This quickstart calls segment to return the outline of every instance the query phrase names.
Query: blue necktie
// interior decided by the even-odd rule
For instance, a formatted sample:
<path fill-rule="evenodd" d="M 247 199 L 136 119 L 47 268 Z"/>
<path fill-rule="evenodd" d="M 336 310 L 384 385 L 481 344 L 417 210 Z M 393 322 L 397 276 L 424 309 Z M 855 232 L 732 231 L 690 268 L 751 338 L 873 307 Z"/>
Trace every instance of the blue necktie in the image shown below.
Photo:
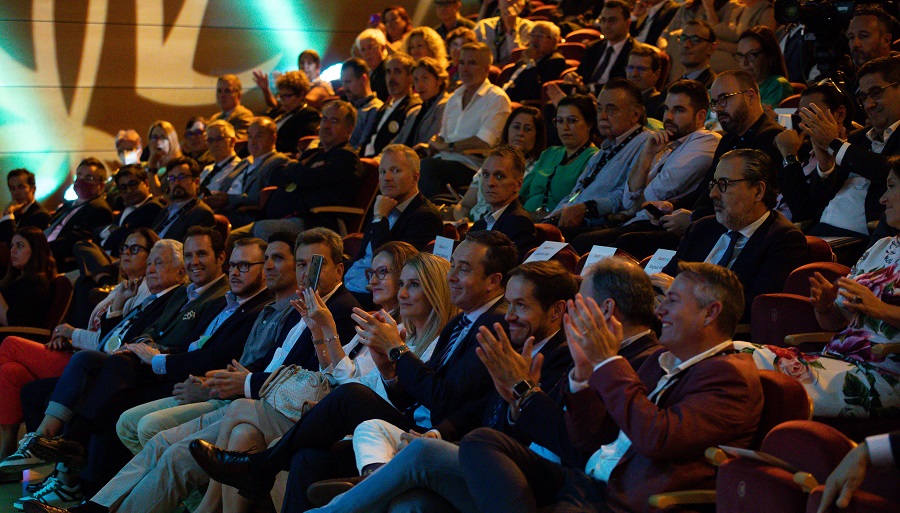
<path fill-rule="evenodd" d="M 438 368 L 443 367 L 451 357 L 462 338 L 462 335 L 471 322 L 467 316 L 463 314 L 450 336 L 448 345 L 444 353 L 441 358 Z"/>
<path fill-rule="evenodd" d="M 741 233 L 737 231 L 729 231 L 727 234 L 730 239 L 729 243 L 724 253 L 720 259 L 717 263 L 717 265 L 727 268 L 733 256 L 737 242 L 741 236 Z"/>

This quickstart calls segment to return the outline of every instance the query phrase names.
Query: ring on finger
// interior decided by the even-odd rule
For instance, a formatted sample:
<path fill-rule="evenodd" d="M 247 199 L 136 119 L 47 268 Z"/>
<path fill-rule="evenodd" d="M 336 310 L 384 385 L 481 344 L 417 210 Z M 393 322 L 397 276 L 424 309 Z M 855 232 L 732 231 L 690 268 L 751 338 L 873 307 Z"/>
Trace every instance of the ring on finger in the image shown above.
<path fill-rule="evenodd" d="M 858 304 L 862 303 L 863 301 L 863 300 L 862 296 L 857 294 L 852 298 L 852 302 Z"/>

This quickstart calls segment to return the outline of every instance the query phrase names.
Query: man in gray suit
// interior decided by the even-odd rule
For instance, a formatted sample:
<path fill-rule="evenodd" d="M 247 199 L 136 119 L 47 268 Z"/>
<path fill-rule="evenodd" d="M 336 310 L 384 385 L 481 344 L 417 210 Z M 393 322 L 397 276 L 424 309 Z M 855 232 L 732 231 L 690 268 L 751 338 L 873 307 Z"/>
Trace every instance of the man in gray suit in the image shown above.
<path fill-rule="evenodd" d="M 291 161 L 288 156 L 275 150 L 277 135 L 277 124 L 269 117 L 255 117 L 248 128 L 248 149 L 251 155 L 241 161 L 222 182 L 220 191 L 212 191 L 205 199 L 215 212 L 226 216 L 234 226 L 242 226 L 255 221 L 259 212 L 260 192 L 268 184 L 269 176 L 273 171 L 281 169 Z"/>

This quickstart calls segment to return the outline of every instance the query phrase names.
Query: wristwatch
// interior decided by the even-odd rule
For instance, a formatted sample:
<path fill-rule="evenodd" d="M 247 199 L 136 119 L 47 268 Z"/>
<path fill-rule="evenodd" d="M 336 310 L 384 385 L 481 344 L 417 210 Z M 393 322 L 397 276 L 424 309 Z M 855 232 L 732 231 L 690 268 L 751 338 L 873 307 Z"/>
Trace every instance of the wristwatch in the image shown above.
<path fill-rule="evenodd" d="M 389 350 L 388 355 L 390 362 L 397 362 L 402 355 L 410 351 L 409 347 L 404 344 L 393 348 Z"/>
<path fill-rule="evenodd" d="M 524 379 L 516 384 L 513 388 L 513 394 L 516 400 L 521 400 L 525 396 L 531 391 L 538 386 L 528 379 Z"/>
<path fill-rule="evenodd" d="M 786 167 L 790 165 L 796 164 L 799 162 L 797 156 L 795 155 L 790 154 L 783 157 L 783 167 Z"/>
<path fill-rule="evenodd" d="M 844 143 L 845 142 L 838 138 L 834 138 L 829 144 L 828 147 L 831 151 L 832 154 L 837 154 L 843 146 Z"/>
<path fill-rule="evenodd" d="M 447 146 L 450 152 L 455 151 L 455 142 L 449 142 L 447 145 Z"/>

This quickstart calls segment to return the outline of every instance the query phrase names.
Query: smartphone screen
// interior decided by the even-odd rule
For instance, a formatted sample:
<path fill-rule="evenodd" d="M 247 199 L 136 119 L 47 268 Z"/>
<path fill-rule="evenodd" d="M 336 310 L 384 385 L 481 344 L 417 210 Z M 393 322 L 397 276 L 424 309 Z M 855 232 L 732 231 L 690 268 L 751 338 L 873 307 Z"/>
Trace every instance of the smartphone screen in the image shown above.
<path fill-rule="evenodd" d="M 666 214 L 662 210 L 651 204 L 647 204 L 644 208 L 647 212 L 653 216 L 658 219 Z"/>
<path fill-rule="evenodd" d="M 314 290 L 317 290 L 321 269 L 323 263 L 324 255 L 314 254 L 311 259 L 306 277 L 306 288 L 310 288 Z"/>

